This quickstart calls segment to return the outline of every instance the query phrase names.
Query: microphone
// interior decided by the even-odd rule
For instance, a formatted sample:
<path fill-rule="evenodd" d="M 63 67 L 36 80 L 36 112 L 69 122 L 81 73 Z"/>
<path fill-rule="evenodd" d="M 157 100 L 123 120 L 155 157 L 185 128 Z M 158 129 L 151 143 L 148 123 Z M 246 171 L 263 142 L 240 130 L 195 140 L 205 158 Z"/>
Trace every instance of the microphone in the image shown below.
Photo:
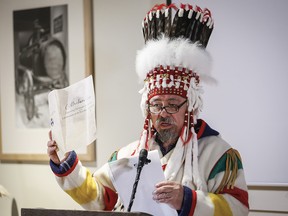
<path fill-rule="evenodd" d="M 144 165 L 149 163 L 152 161 L 148 159 L 147 158 L 148 151 L 145 149 L 141 149 L 140 153 L 139 154 L 139 158 L 137 168 L 137 172 L 135 180 L 133 186 L 133 188 L 129 204 L 127 211 L 130 212 L 134 201 L 137 188 L 140 177 L 141 172 Z"/>
<path fill-rule="evenodd" d="M 141 170 L 147 161 L 147 159 L 148 151 L 145 149 L 141 149 L 140 153 L 139 154 L 139 159 L 137 167 L 137 172 L 140 170 L 141 173 Z"/>

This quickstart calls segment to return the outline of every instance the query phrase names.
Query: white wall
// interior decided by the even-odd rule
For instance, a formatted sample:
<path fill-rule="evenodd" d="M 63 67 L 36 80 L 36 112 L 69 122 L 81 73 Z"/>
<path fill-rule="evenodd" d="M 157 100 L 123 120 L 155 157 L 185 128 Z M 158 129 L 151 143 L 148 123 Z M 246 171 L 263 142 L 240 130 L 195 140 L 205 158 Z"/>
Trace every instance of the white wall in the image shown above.
<path fill-rule="evenodd" d="M 93 171 L 99 166 L 105 163 L 112 152 L 139 137 L 143 122 L 139 106 L 140 98 L 138 91 L 141 87 L 137 82 L 137 77 L 134 70 L 134 63 L 136 50 L 141 48 L 143 43 L 140 25 L 145 13 L 157 2 L 151 0 L 147 1 L 123 0 L 119 1 L 113 0 L 94 0 L 94 21 L 95 53 L 97 120 L 98 137 L 97 142 L 97 165 L 89 162 L 89 168 Z M 224 125 L 245 124 L 242 112 L 233 113 L 226 111 L 232 109 L 236 112 L 245 100 L 252 100 L 248 94 L 243 99 L 240 79 L 236 94 L 233 86 L 228 86 L 232 93 L 225 91 L 230 79 L 234 80 L 238 76 L 231 74 L 221 79 L 221 73 L 232 72 L 239 67 L 239 61 L 246 58 L 246 52 L 243 57 L 228 48 L 235 43 L 232 36 L 245 35 L 244 31 L 238 34 L 231 32 L 230 26 L 225 28 L 226 34 L 216 31 L 217 26 L 224 28 L 225 24 L 216 22 L 215 31 L 208 46 L 214 56 L 216 70 L 214 75 L 219 81 L 218 87 L 209 87 L 206 92 L 205 110 L 207 119 L 231 141 L 236 137 L 241 139 L 242 133 L 236 134 Z M 69 209 L 82 209 L 63 192 L 58 187 L 48 165 L 28 164 L 0 163 L 0 184 L 6 187 L 17 202 L 19 210 L 23 208 L 46 208 Z M 269 216 L 279 215 L 268 211 L 288 211 L 288 194 L 286 188 L 279 190 L 267 190 L 261 187 L 260 190 L 250 190 L 250 205 L 253 210 L 263 210 L 267 212 L 251 212 L 252 216 L 264 215 Z M 217 17 L 226 15 L 220 9 L 240 2 L 233 1 L 227 5 L 229 1 L 219 7 L 215 1 L 199 1 L 199 6 L 216 7 L 218 11 L 212 11 Z M 11 216 L 11 200 L 4 198 L 0 198 L 0 216 Z M 267 110 L 270 121 L 273 115 L 279 115 L 285 119 L 285 111 L 280 107 L 277 113 L 272 106 L 271 111 Z M 242 107 L 246 114 L 253 118 L 253 113 L 259 114 L 253 107 Z M 229 46 L 223 48 L 220 53 L 216 52 L 223 41 L 230 41 Z M 255 2 L 273 9 L 273 1 Z M 242 16 L 246 14 L 245 9 L 250 4 L 246 2 L 239 9 Z M 241 140 L 233 143 L 242 150 Z M 225 103 L 221 104 L 212 98 L 222 99 Z M 252 164 L 244 163 L 244 167 L 255 166 L 252 160 Z M 230 57 L 228 62 L 224 51 L 228 52 Z M 244 161 L 249 160 L 250 155 L 244 156 Z M 267 122 L 260 119 L 260 126 Z M 227 63 L 226 68 L 221 67 L 223 62 Z M 247 67 L 240 64 L 243 71 Z M 232 54 L 238 55 L 236 60 Z M 261 136 L 259 130 L 256 136 Z M 46 143 L 43 143 L 43 148 L 46 148 Z M 257 64 L 263 63 L 258 59 Z M 235 100 L 234 95 L 239 99 Z M 241 45 L 242 41 L 237 41 Z M 243 85 L 248 85 L 246 81 Z M 255 159 L 255 155 L 250 156 Z"/>
<path fill-rule="evenodd" d="M 284 0 L 275 1 L 269 0 L 250 0 L 234 1 L 220 0 L 216 1 L 202 0 L 194 0 L 194 4 L 211 9 L 215 27 L 207 47 L 211 54 L 214 61 L 212 74 L 219 81 L 218 86 L 207 86 L 205 95 L 203 116 L 219 131 L 226 140 L 239 150 L 243 158 L 247 182 L 252 185 L 266 185 L 275 184 L 288 186 L 288 173 L 283 171 L 288 163 L 288 147 L 287 142 L 288 138 L 286 122 L 288 121 L 288 101 L 285 96 L 288 91 L 288 63 L 287 59 L 288 41 L 288 29 L 286 21 L 288 17 L 286 10 L 288 2 Z M 257 154 L 257 164 L 254 158 Z M 192 2 L 185 0 L 181 2 Z"/>
<path fill-rule="evenodd" d="M 286 96 L 288 89 L 288 63 L 287 59 L 288 41 L 288 28 L 286 22 L 288 18 L 286 11 L 288 2 L 284 0 L 275 1 L 269 0 L 250 0 L 234 1 L 220 0 L 216 1 L 202 0 L 184 1 L 194 5 L 197 4 L 201 7 L 206 7 L 210 9 L 215 22 L 215 27 L 207 47 L 213 58 L 213 75 L 218 81 L 218 86 L 205 86 L 203 118 L 220 132 L 224 138 L 241 153 L 247 182 L 251 189 L 249 190 L 251 210 L 255 210 L 250 215 L 277 215 L 276 211 L 288 213 L 288 174 L 287 169 L 288 159 L 287 154 L 288 150 L 287 139 L 288 103 Z"/>

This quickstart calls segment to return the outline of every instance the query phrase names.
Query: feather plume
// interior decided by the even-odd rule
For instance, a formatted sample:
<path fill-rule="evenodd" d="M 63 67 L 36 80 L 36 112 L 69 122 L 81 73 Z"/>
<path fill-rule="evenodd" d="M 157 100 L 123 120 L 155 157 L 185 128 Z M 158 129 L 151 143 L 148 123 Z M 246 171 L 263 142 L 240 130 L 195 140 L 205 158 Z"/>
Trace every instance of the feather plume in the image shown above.
<path fill-rule="evenodd" d="M 210 56 L 206 50 L 201 46 L 197 43 L 191 43 L 188 39 L 182 38 L 178 38 L 172 40 L 164 36 L 157 40 L 152 40 L 148 41 L 144 48 L 137 52 L 136 61 L 136 70 L 141 82 L 145 79 L 148 72 L 161 65 L 164 67 L 167 66 L 172 66 L 183 67 L 191 70 L 196 73 L 200 76 L 200 80 L 206 82 L 217 82 L 211 75 L 211 65 L 212 61 Z"/>

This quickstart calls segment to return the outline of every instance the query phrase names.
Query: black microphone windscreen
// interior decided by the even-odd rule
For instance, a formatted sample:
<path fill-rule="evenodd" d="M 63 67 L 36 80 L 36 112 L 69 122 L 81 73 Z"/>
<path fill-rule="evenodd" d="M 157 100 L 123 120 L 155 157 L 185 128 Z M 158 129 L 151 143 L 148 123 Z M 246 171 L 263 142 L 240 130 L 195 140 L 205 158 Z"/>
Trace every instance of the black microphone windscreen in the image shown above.
<path fill-rule="evenodd" d="M 142 167 L 146 161 L 148 153 L 149 152 L 145 149 L 141 149 L 140 153 L 139 154 L 139 160 L 138 167 L 141 166 Z"/>

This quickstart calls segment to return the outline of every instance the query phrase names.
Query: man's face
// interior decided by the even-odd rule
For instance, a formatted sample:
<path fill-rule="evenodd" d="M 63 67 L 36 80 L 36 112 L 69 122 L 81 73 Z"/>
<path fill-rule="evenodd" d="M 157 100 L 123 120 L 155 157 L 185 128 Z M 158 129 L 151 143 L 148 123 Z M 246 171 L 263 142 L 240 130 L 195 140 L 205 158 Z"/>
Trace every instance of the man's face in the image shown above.
<path fill-rule="evenodd" d="M 171 114 L 167 113 L 165 109 L 163 109 L 160 113 L 156 114 L 150 113 L 151 115 L 152 124 L 159 134 L 159 137 L 163 143 L 168 142 L 172 143 L 176 141 L 180 135 L 182 127 L 183 127 L 185 117 L 185 113 L 187 109 L 187 103 L 184 104 L 184 105 L 180 107 L 178 112 Z M 151 98 L 149 102 L 150 105 L 167 106 L 172 105 L 177 106 L 184 102 L 185 98 L 175 95 L 159 95 Z"/>

